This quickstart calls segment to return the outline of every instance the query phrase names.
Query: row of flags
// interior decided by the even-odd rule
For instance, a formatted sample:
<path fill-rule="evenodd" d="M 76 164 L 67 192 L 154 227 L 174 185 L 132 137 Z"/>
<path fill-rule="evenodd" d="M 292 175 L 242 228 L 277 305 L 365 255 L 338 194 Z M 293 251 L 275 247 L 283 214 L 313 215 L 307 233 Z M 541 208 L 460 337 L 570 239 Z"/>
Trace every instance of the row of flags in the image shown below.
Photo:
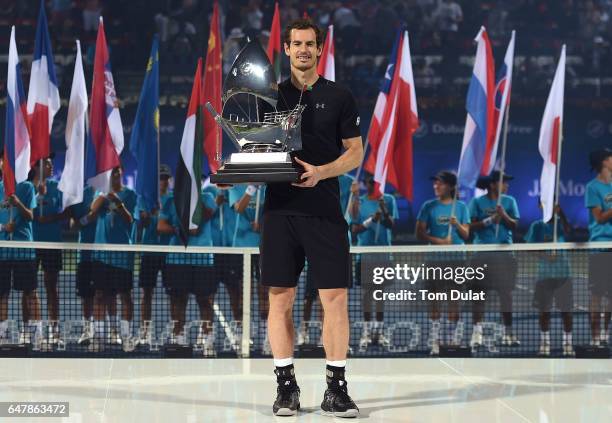
<path fill-rule="evenodd" d="M 112 168 L 120 165 L 119 156 L 124 147 L 123 130 L 115 91 L 102 19 L 100 19 L 96 44 L 90 113 L 87 117 L 88 98 L 83 73 L 80 45 L 77 40 L 77 56 L 70 99 L 66 132 L 67 161 L 60 185 L 65 194 L 63 202 L 65 207 L 81 202 L 85 179 L 97 189 L 107 193 Z M 41 1 L 31 72 L 28 98 L 25 97 L 16 43 L 15 26 L 11 30 L 7 86 L 8 99 L 7 103 L 3 169 L 3 177 L 6 197 L 14 194 L 16 184 L 25 181 L 31 168 L 50 154 L 50 134 L 54 118 L 60 106 L 59 92 L 44 5 Z"/>
<path fill-rule="evenodd" d="M 403 197 L 413 201 L 413 136 L 419 125 L 414 79 L 412 70 L 408 31 L 399 30 L 375 106 L 366 141 L 369 153 L 363 167 L 374 176 L 375 185 L 380 194 L 384 191 L 386 183 L 390 183 Z M 482 27 L 475 39 L 477 50 L 466 102 L 467 115 L 458 169 L 458 184 L 460 188 L 473 191 L 479 176 L 489 176 L 497 166 L 503 172 L 505 165 L 505 154 L 516 35 L 513 30 L 503 62 L 496 76 L 491 44 L 486 29 Z M 543 220 L 547 222 L 553 217 L 554 202 L 558 201 L 559 175 L 559 165 L 561 150 L 565 76 L 566 48 L 564 45 L 542 120 L 539 139 L 539 150 L 543 160 L 543 167 L 540 182 L 542 189 Z M 503 143 L 499 160 L 500 139 Z"/>
<path fill-rule="evenodd" d="M 458 170 L 458 183 L 460 188 L 473 190 L 479 176 L 489 176 L 496 165 L 501 168 L 502 174 L 505 167 L 505 157 L 506 145 L 502 146 L 501 160 L 497 160 L 499 144 L 505 119 L 506 129 L 503 134 L 504 144 L 507 136 L 507 123 L 511 93 L 515 43 L 515 32 L 513 31 L 503 62 L 495 80 L 494 77 L 494 64 L 490 40 L 483 26 L 476 37 L 477 49 L 472 78 L 470 82 L 466 104 L 467 117 Z M 564 44 L 541 124 L 538 146 L 543 161 L 543 166 L 540 179 L 543 220 L 547 223 L 553 216 L 554 205 L 559 199 L 559 167 L 564 98 L 566 48 Z"/>

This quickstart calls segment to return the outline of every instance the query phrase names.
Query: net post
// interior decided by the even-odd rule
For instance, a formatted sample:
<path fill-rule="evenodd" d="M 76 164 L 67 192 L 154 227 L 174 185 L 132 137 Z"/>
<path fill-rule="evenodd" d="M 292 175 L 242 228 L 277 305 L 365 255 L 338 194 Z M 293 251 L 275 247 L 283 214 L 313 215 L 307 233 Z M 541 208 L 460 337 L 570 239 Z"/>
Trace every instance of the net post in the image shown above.
<path fill-rule="evenodd" d="M 242 310 L 242 328 L 241 351 L 241 356 L 244 358 L 248 358 L 250 354 L 250 342 L 251 320 L 251 282 L 252 284 L 251 275 L 251 255 L 247 250 L 243 254 L 243 279 L 242 302 L 243 305 Z"/>

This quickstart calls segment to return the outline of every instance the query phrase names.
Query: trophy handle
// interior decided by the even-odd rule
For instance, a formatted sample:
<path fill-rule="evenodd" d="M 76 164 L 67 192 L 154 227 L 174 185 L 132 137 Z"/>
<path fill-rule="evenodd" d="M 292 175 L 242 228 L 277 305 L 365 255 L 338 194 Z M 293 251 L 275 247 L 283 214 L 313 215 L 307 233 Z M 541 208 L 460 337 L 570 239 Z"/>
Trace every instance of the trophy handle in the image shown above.
<path fill-rule="evenodd" d="M 237 134 L 215 109 L 211 103 L 212 102 L 207 102 L 205 105 L 206 108 L 213 117 L 217 123 L 229 137 L 233 143 L 234 143 L 238 150 L 241 150 L 241 145 L 239 144 Z"/>

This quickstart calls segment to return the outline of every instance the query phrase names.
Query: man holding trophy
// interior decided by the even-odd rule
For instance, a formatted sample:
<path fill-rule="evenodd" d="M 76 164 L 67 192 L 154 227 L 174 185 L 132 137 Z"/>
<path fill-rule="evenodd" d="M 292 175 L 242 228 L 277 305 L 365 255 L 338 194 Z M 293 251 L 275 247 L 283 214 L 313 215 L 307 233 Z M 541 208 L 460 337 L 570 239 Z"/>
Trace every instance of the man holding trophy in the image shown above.
<path fill-rule="evenodd" d="M 260 245 L 261 283 L 269 289 L 268 335 L 273 354 L 278 386 L 273 411 L 275 415 L 295 415 L 300 407 L 298 387 L 293 368 L 294 328 L 292 313 L 298 280 L 307 258 L 314 285 L 318 290 L 324 311 L 323 342 L 327 360 L 326 377 L 328 388 L 325 392 L 321 407 L 324 413 L 339 417 L 357 417 L 359 410 L 348 394 L 344 373 L 349 342 L 348 289 L 351 283 L 351 260 L 349 251 L 348 226 L 341 210 L 338 176 L 358 167 L 364 157 L 356 103 L 349 90 L 319 76 L 317 72 L 317 61 L 322 52 L 322 32 L 308 19 L 299 19 L 288 26 L 284 33 L 284 51 L 290 59 L 291 77 L 277 86 L 271 65 L 259 43 L 250 42 L 237 57 L 224 84 L 224 106 L 237 94 L 251 95 L 275 108 L 274 112 L 264 114 L 264 121 L 259 121 L 259 102 L 257 112 L 257 122 L 224 118 L 208 103 L 207 108 L 224 131 L 239 149 L 210 180 L 217 184 L 267 183 Z"/>
<path fill-rule="evenodd" d="M 317 75 L 317 60 L 322 50 L 322 35 L 317 27 L 308 20 L 298 20 L 286 28 L 284 35 L 284 51 L 290 59 L 291 77 L 279 85 L 281 109 L 290 109 L 300 102 L 306 106 L 302 115 L 302 150 L 295 153 L 294 158 L 304 169 L 299 183 L 276 183 L 268 185 L 264 209 L 261 249 L 261 281 L 270 288 L 269 337 L 274 357 L 278 386 L 278 396 L 273 408 L 277 415 L 294 414 L 299 405 L 299 391 L 294 374 L 292 356 L 294 341 L 294 325 L 291 317 L 298 279 L 307 257 L 315 286 L 318 290 L 324 311 L 323 341 L 327 362 L 326 371 L 328 387 L 321 405 L 324 412 L 340 417 L 356 417 L 359 410 L 349 396 L 344 375 L 349 337 L 348 304 L 348 288 L 350 284 L 351 264 L 347 226 L 341 211 L 338 176 L 358 167 L 362 159 L 363 151 L 356 103 L 349 91 Z"/>

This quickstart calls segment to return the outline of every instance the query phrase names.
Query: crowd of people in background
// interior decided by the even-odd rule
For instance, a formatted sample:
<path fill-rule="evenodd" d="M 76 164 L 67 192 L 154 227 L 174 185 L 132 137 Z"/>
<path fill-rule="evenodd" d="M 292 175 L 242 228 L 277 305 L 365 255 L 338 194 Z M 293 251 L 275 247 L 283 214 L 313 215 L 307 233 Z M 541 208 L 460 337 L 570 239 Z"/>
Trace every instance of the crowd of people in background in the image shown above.
<path fill-rule="evenodd" d="M 440 95 L 463 98 L 470 73 L 470 63 L 462 59 L 474 54 L 473 39 L 482 24 L 488 28 L 494 51 L 502 51 L 513 29 L 517 31 L 517 67 L 515 86 L 525 96 L 536 96 L 554 72 L 554 58 L 559 52 L 561 38 L 568 41 L 568 55 L 579 59 L 568 61 L 568 79 L 572 88 L 581 80 L 588 81 L 603 77 L 611 64 L 612 4 L 611 0 L 523 0 L 510 2 L 499 0 L 476 2 L 464 0 L 297 1 L 283 0 L 280 4 L 281 26 L 305 13 L 324 29 L 332 23 L 335 27 L 337 80 L 352 88 L 358 95 L 359 104 L 372 106 L 398 29 L 405 24 L 410 33 L 416 83 L 420 95 Z M 86 66 L 93 65 L 96 31 L 100 16 L 104 17 L 113 66 L 120 93 L 125 97 L 138 92 L 140 85 L 129 77 L 130 72 L 139 71 L 148 56 L 151 37 L 155 33 L 160 34 L 162 74 L 191 76 L 193 64 L 206 50 L 213 1 L 197 0 L 135 0 L 127 2 L 116 0 L 47 0 L 53 49 L 57 57 L 74 55 L 74 38 L 80 38 L 84 49 Z M 258 39 L 267 47 L 275 1 L 253 0 L 227 1 L 220 1 L 221 26 L 224 48 L 224 69 L 227 70 L 246 38 Z M 18 26 L 19 50 L 24 53 L 32 52 L 38 6 L 35 2 L 1 1 L 0 20 L 7 28 L 14 23 Z M 61 93 L 69 92 L 71 62 L 58 60 L 57 70 Z M 570 93 L 575 96 L 590 95 L 605 96 L 605 83 Z M 0 35 L 0 51 L 8 51 L 9 32 Z"/>

